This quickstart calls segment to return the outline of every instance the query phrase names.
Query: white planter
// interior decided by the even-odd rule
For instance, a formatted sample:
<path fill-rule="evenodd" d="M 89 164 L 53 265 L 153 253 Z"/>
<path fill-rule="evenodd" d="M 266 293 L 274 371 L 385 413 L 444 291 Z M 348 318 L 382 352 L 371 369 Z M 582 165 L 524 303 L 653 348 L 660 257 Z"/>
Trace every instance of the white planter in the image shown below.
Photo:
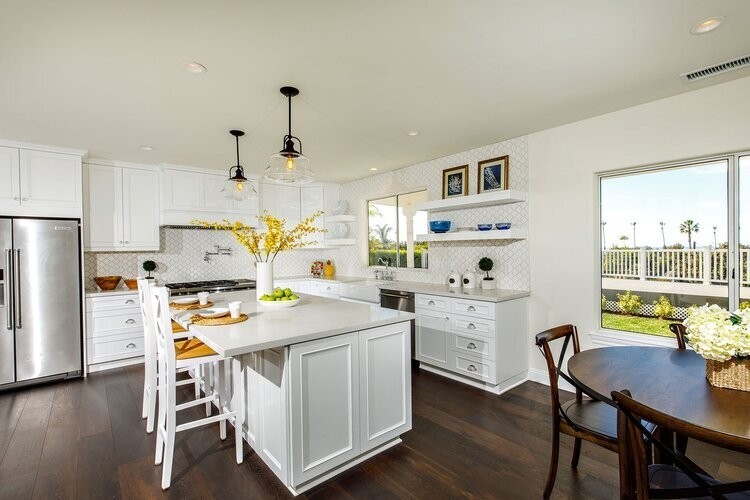
<path fill-rule="evenodd" d="M 271 293 L 273 290 L 273 262 L 256 262 L 256 297 L 259 298 L 263 295 Z"/>
<path fill-rule="evenodd" d="M 481 288 L 485 290 L 492 290 L 496 288 L 496 280 L 488 280 L 482 279 L 481 282 Z"/>

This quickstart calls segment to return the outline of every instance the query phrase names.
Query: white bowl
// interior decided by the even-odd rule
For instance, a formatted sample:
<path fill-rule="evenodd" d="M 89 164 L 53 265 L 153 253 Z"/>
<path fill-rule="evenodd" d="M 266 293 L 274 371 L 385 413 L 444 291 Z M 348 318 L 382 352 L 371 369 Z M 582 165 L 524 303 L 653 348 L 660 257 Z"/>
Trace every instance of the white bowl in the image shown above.
<path fill-rule="evenodd" d="M 194 304 L 199 302 L 199 300 L 197 296 L 178 296 L 180 297 L 176 297 L 172 298 L 172 302 L 179 305 L 187 305 Z"/>
<path fill-rule="evenodd" d="M 257 302 L 262 305 L 269 308 L 287 308 L 292 307 L 298 304 L 302 300 L 303 299 L 299 298 L 295 300 L 281 301 L 263 301 L 258 299 Z"/>
<path fill-rule="evenodd" d="M 201 317 L 206 318 L 218 318 L 229 314 L 229 309 L 224 307 L 220 307 L 216 308 L 212 308 L 203 310 L 198 313 Z"/>

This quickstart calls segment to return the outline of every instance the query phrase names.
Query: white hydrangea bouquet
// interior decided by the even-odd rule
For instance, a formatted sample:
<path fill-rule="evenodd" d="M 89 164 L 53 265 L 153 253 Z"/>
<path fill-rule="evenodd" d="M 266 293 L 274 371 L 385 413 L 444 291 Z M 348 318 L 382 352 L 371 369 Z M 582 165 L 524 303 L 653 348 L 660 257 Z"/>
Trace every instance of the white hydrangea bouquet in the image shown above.
<path fill-rule="evenodd" d="M 750 391 L 750 309 L 738 310 L 732 313 L 715 304 L 689 308 L 688 318 L 684 321 L 688 342 L 693 349 L 706 360 L 706 371 L 709 382 L 716 386 Z"/>

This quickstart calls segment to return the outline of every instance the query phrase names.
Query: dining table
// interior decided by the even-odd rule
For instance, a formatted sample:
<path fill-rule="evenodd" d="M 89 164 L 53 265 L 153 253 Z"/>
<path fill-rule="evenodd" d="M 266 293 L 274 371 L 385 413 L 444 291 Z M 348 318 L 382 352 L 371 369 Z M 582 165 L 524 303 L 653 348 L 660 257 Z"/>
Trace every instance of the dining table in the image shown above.
<path fill-rule="evenodd" d="M 635 400 L 658 411 L 690 423 L 731 436 L 735 451 L 750 453 L 750 392 L 716 387 L 708 382 L 705 375 L 705 359 L 692 350 L 664 347 L 636 346 L 611 346 L 581 351 L 572 356 L 567 364 L 569 376 L 591 397 L 615 406 L 610 394 L 614 391 L 629 390 Z"/>

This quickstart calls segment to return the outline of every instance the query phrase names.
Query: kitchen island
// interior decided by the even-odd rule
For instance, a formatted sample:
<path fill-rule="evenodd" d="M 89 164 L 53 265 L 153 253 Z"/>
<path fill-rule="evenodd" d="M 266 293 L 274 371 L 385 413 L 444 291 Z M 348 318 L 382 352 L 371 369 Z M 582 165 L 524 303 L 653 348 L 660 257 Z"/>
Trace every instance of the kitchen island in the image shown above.
<path fill-rule="evenodd" d="M 211 294 L 210 300 L 218 307 L 235 300 L 243 301 L 242 312 L 248 315 L 248 321 L 224 326 L 200 326 L 189 323 L 194 311 L 173 311 L 172 317 L 221 355 L 234 357 L 234 362 L 221 367 L 207 379 L 207 393 L 216 388 L 226 402 L 232 391 L 230 370 L 242 369 L 246 402 L 242 427 L 245 439 L 292 493 L 298 494 L 401 442 L 400 435 L 411 429 L 410 335 L 415 315 L 409 313 L 301 294 L 302 301 L 292 308 L 274 309 L 256 303 L 254 291 Z"/>

